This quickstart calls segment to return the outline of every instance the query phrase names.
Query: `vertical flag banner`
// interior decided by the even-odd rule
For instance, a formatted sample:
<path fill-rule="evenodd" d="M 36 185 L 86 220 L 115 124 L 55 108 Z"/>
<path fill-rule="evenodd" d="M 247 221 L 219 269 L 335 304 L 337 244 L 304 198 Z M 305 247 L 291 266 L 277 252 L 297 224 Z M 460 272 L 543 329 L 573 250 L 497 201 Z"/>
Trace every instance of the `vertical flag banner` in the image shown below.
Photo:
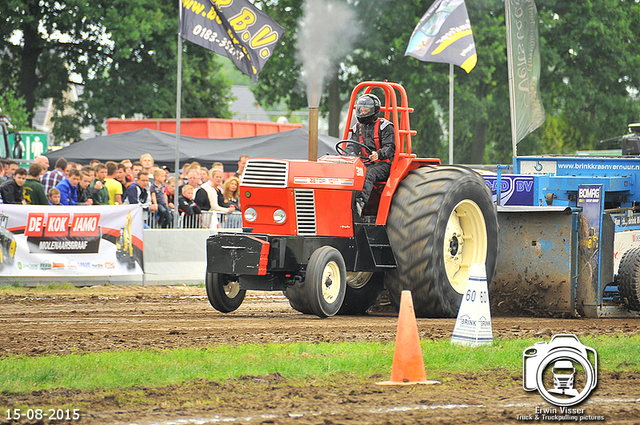
<path fill-rule="evenodd" d="M 182 0 L 182 12 L 180 26 L 180 33 L 183 38 L 231 59 L 239 70 L 252 78 L 256 82 L 260 71 L 266 62 L 271 56 L 278 40 L 285 31 L 281 26 L 247 0 Z"/>
<path fill-rule="evenodd" d="M 416 27 L 409 42 L 405 55 L 414 57 L 422 61 L 448 63 L 460 66 L 468 73 L 474 68 L 477 62 L 477 55 L 470 22 L 464 0 L 436 0 L 419 22 Z"/>
<path fill-rule="evenodd" d="M 511 113 L 514 157 L 516 153 L 516 144 L 544 123 L 546 118 L 540 92 L 540 72 L 541 68 L 538 15 L 535 0 L 505 0 L 505 6 L 507 41 L 507 49 L 511 103 Z"/>

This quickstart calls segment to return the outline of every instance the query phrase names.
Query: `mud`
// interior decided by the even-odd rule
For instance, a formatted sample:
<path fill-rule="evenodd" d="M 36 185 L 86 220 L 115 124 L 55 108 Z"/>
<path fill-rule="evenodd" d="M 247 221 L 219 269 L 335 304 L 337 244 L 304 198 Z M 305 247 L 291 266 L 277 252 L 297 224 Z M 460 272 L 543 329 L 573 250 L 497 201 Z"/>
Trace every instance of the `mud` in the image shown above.
<path fill-rule="evenodd" d="M 439 374 L 441 385 L 381 387 L 374 384 L 389 376 L 372 376 L 362 382 L 325 381 L 297 382 L 276 373 L 268 376 L 245 376 L 222 382 L 201 380 L 159 388 L 137 387 L 118 392 L 60 389 L 22 394 L 0 394 L 0 423 L 8 423 L 6 409 L 35 406 L 80 406 L 81 418 L 76 421 L 31 421 L 24 419 L 20 423 L 74 423 L 91 424 L 114 423 L 213 423 L 300 424 L 511 423 L 521 423 L 517 416 L 535 415 L 536 409 L 550 408 L 538 394 L 523 392 L 521 375 L 502 371 L 480 371 L 466 374 Z M 149 348 L 204 347 L 220 344 L 361 341 L 395 341 L 397 316 L 386 309 L 368 316 L 319 319 L 292 311 L 284 297 L 276 293 L 249 293 L 239 311 L 226 315 L 217 312 L 209 306 L 204 288 L 178 287 L 91 287 L 73 290 L 0 292 L 0 360 L 10 355 L 38 356 Z M 493 317 L 494 338 L 548 338 L 557 333 L 573 333 L 579 335 L 634 335 L 640 333 L 640 318 L 574 319 L 507 317 Z M 640 423 L 640 374 L 610 372 L 600 376 L 598 387 L 582 407 L 585 415 L 604 416 L 606 423 Z M 418 319 L 419 336 L 424 339 L 450 338 L 455 319 Z"/>

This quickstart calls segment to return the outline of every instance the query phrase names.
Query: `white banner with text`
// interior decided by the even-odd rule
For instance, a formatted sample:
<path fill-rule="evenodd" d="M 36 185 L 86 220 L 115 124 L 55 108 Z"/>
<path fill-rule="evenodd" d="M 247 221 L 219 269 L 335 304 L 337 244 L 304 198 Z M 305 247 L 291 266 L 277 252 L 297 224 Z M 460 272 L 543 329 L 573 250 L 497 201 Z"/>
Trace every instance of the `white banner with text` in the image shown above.
<path fill-rule="evenodd" d="M 2 204 L 0 208 L 0 276 L 98 276 L 139 275 L 143 273 L 143 235 L 142 212 L 140 205 L 92 206 L 56 206 L 16 205 Z"/>

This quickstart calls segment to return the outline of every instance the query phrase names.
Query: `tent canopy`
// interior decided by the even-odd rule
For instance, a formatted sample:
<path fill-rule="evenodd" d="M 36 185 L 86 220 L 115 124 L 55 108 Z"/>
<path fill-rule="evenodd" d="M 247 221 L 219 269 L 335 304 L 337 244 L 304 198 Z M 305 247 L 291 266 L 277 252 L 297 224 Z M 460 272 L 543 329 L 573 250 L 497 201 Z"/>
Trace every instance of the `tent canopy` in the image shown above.
<path fill-rule="evenodd" d="M 180 166 L 195 161 L 206 167 L 210 167 L 215 162 L 222 162 L 228 172 L 235 168 L 241 155 L 247 155 L 251 158 L 308 159 L 308 131 L 303 129 L 295 129 L 289 131 L 252 137 L 225 139 L 208 139 L 185 136 L 180 136 Z M 78 142 L 64 148 L 44 154 L 53 165 L 58 158 L 62 157 L 71 162 L 86 164 L 95 159 L 104 162 L 109 160 L 119 162 L 126 159 L 136 161 L 144 154 L 151 154 L 156 165 L 169 167 L 172 171 L 175 165 L 176 134 L 147 129 L 141 129 L 132 131 L 97 137 Z M 318 156 L 335 153 L 335 145 L 339 139 L 321 134 L 318 141 Z"/>

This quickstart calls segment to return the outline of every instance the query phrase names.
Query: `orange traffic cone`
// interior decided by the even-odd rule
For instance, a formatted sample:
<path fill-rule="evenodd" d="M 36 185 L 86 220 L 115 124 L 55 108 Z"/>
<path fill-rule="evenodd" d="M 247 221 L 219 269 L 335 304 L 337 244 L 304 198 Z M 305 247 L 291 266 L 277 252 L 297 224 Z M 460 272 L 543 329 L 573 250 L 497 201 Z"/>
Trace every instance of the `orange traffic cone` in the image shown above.
<path fill-rule="evenodd" d="M 410 291 L 404 290 L 401 294 L 401 298 L 393 362 L 390 380 L 388 381 L 377 382 L 378 385 L 400 385 L 423 384 L 439 384 L 439 381 L 427 380 L 418 331 L 414 308 Z"/>

